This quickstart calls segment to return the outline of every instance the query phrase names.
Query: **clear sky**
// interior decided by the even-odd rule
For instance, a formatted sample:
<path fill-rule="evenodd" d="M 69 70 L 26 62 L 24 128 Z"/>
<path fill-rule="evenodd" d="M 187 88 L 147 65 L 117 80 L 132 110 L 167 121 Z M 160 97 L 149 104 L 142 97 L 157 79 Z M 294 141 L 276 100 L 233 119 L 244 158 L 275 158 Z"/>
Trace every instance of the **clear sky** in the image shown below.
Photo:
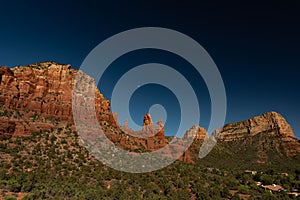
<path fill-rule="evenodd" d="M 102 41 L 115 34 L 132 28 L 152 26 L 170 28 L 181 32 L 193 38 L 206 49 L 217 65 L 223 78 L 226 90 L 228 108 L 226 122 L 240 121 L 270 111 L 276 111 L 282 114 L 292 126 L 298 138 L 300 137 L 300 96 L 299 89 L 300 81 L 299 77 L 300 67 L 299 53 L 300 41 L 300 5 L 298 1 L 290 1 L 286 3 L 263 2 L 258 3 L 239 1 L 225 1 L 221 4 L 207 3 L 201 3 L 197 1 L 129 1 L 71 1 L 25 1 L 5 1 L 0 3 L 1 16 L 0 21 L 0 65 L 5 65 L 11 67 L 43 61 L 56 61 L 62 63 L 70 64 L 75 68 L 79 67 L 89 52 Z M 206 86 L 201 77 L 195 74 L 189 64 L 177 56 L 167 52 L 156 50 L 141 50 L 124 55 L 114 62 L 104 75 L 99 86 L 101 91 L 106 97 L 110 99 L 113 86 L 121 75 L 136 65 L 154 61 L 172 66 L 186 76 L 195 90 L 200 101 L 201 117 L 200 125 L 207 127 L 210 117 L 210 101 Z M 166 106 L 168 117 L 166 128 L 167 134 L 171 134 L 177 128 L 179 118 L 178 103 L 172 94 L 166 88 L 156 85 L 150 85 L 139 88 L 133 95 L 130 106 L 134 120 L 138 123 L 142 123 L 142 116 L 152 104 L 160 103 Z"/>

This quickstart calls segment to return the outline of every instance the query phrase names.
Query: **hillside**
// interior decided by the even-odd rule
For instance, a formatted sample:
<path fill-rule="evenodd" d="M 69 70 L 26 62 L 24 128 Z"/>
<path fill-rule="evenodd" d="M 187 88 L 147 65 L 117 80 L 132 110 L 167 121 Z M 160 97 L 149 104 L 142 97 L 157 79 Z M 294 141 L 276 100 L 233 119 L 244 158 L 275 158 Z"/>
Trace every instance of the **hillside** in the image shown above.
<path fill-rule="evenodd" d="M 11 68 L 0 67 L 0 191 L 3 197 L 8 193 L 27 195 L 24 199 L 154 199 L 190 199 L 231 198 L 235 194 L 230 194 L 229 190 L 237 191 L 242 195 L 257 197 L 267 195 L 261 188 L 255 185 L 255 181 L 265 181 L 266 176 L 269 184 L 274 183 L 281 184 L 290 191 L 299 188 L 300 144 L 293 132 L 291 127 L 281 115 L 275 112 L 271 112 L 240 122 L 225 125 L 217 134 L 209 137 L 205 129 L 196 125 L 186 132 L 185 138 L 189 139 L 194 138 L 194 142 L 181 158 L 173 164 L 163 169 L 151 173 L 141 174 L 132 174 L 118 171 L 111 169 L 95 159 L 86 149 L 76 131 L 73 120 L 72 105 L 72 91 L 77 70 L 72 69 L 70 65 L 63 65 L 52 62 L 46 62 Z M 142 131 L 133 131 L 127 125 L 120 127 L 117 120 L 117 113 L 110 113 L 110 103 L 96 88 L 95 93 L 95 106 L 97 118 L 101 127 L 110 140 L 123 149 L 133 152 L 149 152 L 154 151 L 169 144 L 170 139 L 164 136 L 163 122 L 159 121 L 155 126 L 149 114 L 144 115 L 144 126 Z M 216 141 L 217 138 L 217 144 L 209 154 L 202 159 L 198 158 L 199 150 L 203 142 Z M 126 134 L 123 130 L 140 134 L 147 134 L 159 129 L 157 134 L 147 138 L 134 137 Z M 263 175 L 256 177 L 242 174 L 245 169 L 261 171 Z M 86 84 L 94 83 L 90 77 L 84 76 Z M 292 176 L 285 177 L 281 176 L 281 172 L 288 172 Z M 280 193 L 273 197 L 287 196 Z M 89 118 L 82 117 L 88 122 Z M 178 143 L 183 139 L 177 138 Z"/>
<path fill-rule="evenodd" d="M 189 153 L 195 161 L 201 162 L 207 165 L 221 168 L 250 169 L 266 169 L 270 168 L 280 170 L 291 170 L 300 165 L 300 141 L 295 136 L 291 127 L 279 113 L 274 112 L 270 112 L 265 114 L 251 118 L 241 122 L 231 123 L 224 126 L 217 135 L 215 135 L 206 141 L 213 140 L 212 138 L 216 138 L 217 144 L 209 154 L 204 158 L 199 160 L 197 157 L 200 147 L 203 142 L 201 139 L 193 144 Z M 201 135 L 206 135 L 205 130 L 202 129 L 199 133 Z"/>

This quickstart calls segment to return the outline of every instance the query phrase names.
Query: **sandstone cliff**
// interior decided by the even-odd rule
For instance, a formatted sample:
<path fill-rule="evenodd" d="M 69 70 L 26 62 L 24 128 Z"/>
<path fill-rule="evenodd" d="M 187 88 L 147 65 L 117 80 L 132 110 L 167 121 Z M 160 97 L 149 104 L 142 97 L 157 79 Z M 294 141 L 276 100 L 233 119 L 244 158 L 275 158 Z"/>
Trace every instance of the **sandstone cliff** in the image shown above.
<path fill-rule="evenodd" d="M 186 131 L 185 135 L 183 136 L 186 138 L 194 138 L 196 140 L 206 140 L 208 138 L 208 134 L 206 130 L 203 128 L 197 125 L 194 125 L 193 127 Z"/>
<path fill-rule="evenodd" d="M 295 137 L 295 136 L 291 127 L 286 121 L 279 113 L 273 112 L 268 112 L 268 113 L 258 116 L 256 116 L 247 120 L 241 122 L 233 123 L 228 124 L 224 126 L 221 134 L 220 139 L 225 140 L 232 140 L 241 138 L 249 136 L 254 136 L 260 133 L 267 133 L 270 135 L 279 135 L 289 137 Z"/>
<path fill-rule="evenodd" d="M 4 105 L 8 108 L 15 108 L 21 111 L 32 111 L 41 114 L 45 117 L 54 117 L 67 122 L 72 122 L 72 92 L 74 84 L 74 79 L 78 70 L 71 69 L 70 65 L 63 65 L 51 62 L 47 62 L 43 63 L 40 63 L 27 66 L 21 66 L 11 69 L 11 73 L 4 73 L 2 76 L 0 86 L 0 104 Z M 98 112 L 109 114 L 110 110 L 109 102 L 107 101 L 99 91 L 96 91 L 96 106 Z"/>
<path fill-rule="evenodd" d="M 3 119 L 0 119 L 1 124 L 6 124 L 0 127 L 0 136 L 6 135 L 12 137 L 25 136 L 42 129 L 49 129 L 66 123 L 73 124 L 72 101 L 72 95 L 76 75 L 79 70 L 72 69 L 70 65 L 64 65 L 53 62 L 43 62 L 25 66 L 20 66 L 10 69 L 7 67 L 0 67 L 0 105 L 2 110 L 0 113 Z M 120 146 L 134 150 L 136 149 L 153 150 L 160 148 L 168 143 L 164 136 L 164 132 L 163 127 L 157 136 L 150 137 L 145 139 L 132 137 L 125 134 L 121 130 L 117 121 L 117 113 L 110 113 L 110 102 L 104 98 L 97 88 L 95 91 L 95 108 L 99 122 L 102 127 L 109 138 Z M 82 87 L 86 87 L 90 84 L 94 84 L 93 80 L 88 76 L 81 76 L 85 80 L 81 80 Z M 84 101 L 80 97 L 74 100 L 79 104 Z M 86 109 L 84 105 L 78 108 Z M 90 116 L 81 116 L 85 118 Z"/>
<path fill-rule="evenodd" d="M 15 137 L 26 136 L 36 131 L 43 130 L 51 130 L 68 124 L 74 129 L 73 123 L 72 100 L 75 100 L 82 105 L 84 96 L 72 99 L 72 94 L 75 82 L 75 77 L 78 71 L 70 67 L 70 65 L 63 65 L 52 62 L 45 62 L 26 66 L 21 66 L 10 69 L 7 67 L 0 67 L 0 137 Z M 278 160 L 286 157 L 295 157 L 299 155 L 300 149 L 299 141 L 295 136 L 291 127 L 281 115 L 275 112 L 270 112 L 241 122 L 227 124 L 221 128 L 216 137 L 219 138 L 217 144 L 214 148 L 212 155 L 217 159 L 220 155 L 233 156 L 237 156 L 250 162 L 263 163 L 268 163 L 273 157 L 279 155 Z M 163 147 L 169 143 L 165 137 L 163 120 L 159 120 L 155 127 L 150 114 L 144 115 L 144 122 L 142 130 L 134 131 L 128 127 L 128 121 L 125 122 L 123 127 L 119 126 L 117 113 L 110 113 L 110 102 L 104 98 L 98 89 L 95 89 L 95 108 L 97 117 L 100 125 L 109 139 L 122 148 L 132 151 L 141 152 L 154 151 Z M 199 149 L 203 142 L 208 139 L 208 135 L 205 129 L 197 125 L 186 131 L 184 139 L 189 139 L 194 138 L 194 142 L 188 149 L 180 159 L 185 162 L 197 162 Z M 83 76 L 83 87 L 94 84 L 93 80 L 87 76 Z M 82 116 L 88 124 L 90 116 Z M 178 145 L 183 139 L 177 138 Z M 78 109 L 86 109 L 84 105 Z M 176 149 L 176 141 L 173 148 Z"/>
<path fill-rule="evenodd" d="M 295 136 L 293 131 L 291 127 L 283 117 L 283 116 L 276 112 L 270 112 L 257 116 L 241 122 L 233 123 L 224 126 L 222 129 L 219 140 L 225 142 L 240 141 L 245 144 L 252 145 L 259 140 L 260 145 L 257 146 L 257 151 L 260 156 L 259 157 L 258 162 L 262 162 L 267 157 L 265 151 L 266 150 L 271 150 L 280 154 L 284 154 L 289 157 L 299 155 L 300 151 L 300 145 L 299 141 Z"/>

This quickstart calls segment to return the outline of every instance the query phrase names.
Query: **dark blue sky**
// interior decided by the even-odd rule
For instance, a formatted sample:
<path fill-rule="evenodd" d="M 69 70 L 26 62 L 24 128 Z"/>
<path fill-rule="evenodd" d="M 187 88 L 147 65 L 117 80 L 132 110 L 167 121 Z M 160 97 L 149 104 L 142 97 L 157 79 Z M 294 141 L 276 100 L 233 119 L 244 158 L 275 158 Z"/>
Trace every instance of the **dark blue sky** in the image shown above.
<path fill-rule="evenodd" d="M 297 136 L 300 137 L 300 112 L 299 76 L 300 68 L 299 51 L 300 45 L 300 4 L 296 1 L 291 1 L 284 3 L 267 2 L 263 3 L 227 2 L 215 4 L 211 2 L 207 3 L 176 1 L 132 1 L 128 2 L 122 1 L 105 2 L 79 1 L 7 1 L 0 3 L 1 14 L 0 23 L 0 65 L 5 65 L 10 67 L 48 60 L 71 64 L 75 67 L 79 66 L 90 51 L 101 42 L 114 34 L 133 28 L 150 26 L 170 28 L 181 32 L 193 38 L 205 48 L 214 60 L 222 75 L 226 89 L 228 105 L 226 122 L 238 121 L 270 111 L 280 112 L 292 126 Z M 189 67 L 179 68 L 183 65 L 188 66 L 180 58 L 167 52 L 149 50 L 133 52 L 118 59 L 111 67 L 102 79 L 101 91 L 109 98 L 113 84 L 122 73 L 121 67 L 125 71 L 138 64 L 155 61 L 173 66 L 188 78 L 196 90 L 201 101 L 200 106 L 202 118 L 200 124 L 206 128 L 210 117 L 209 98 L 202 77 L 194 76 Z M 155 103 L 164 103 L 166 99 L 172 99 L 172 94 L 164 91 L 165 95 L 156 100 L 150 97 L 154 92 L 167 89 L 154 86 L 141 88 L 134 94 L 131 107 L 134 113 L 133 118 L 141 124 L 143 109 L 143 104 L 147 105 Z M 171 109 L 172 117 L 168 118 L 166 130 L 172 132 L 178 121 L 176 117 L 176 108 Z M 145 95 L 150 96 L 148 101 L 141 101 Z M 176 100 L 169 100 L 170 105 L 176 105 Z"/>

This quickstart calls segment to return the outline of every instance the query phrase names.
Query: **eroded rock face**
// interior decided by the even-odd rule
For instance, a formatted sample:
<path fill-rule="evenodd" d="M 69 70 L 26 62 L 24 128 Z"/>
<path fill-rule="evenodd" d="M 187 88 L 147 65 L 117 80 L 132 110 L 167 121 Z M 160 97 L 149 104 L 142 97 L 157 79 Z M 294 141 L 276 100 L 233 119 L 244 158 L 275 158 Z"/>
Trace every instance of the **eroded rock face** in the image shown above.
<path fill-rule="evenodd" d="M 148 113 L 144 115 L 143 127 L 141 132 L 142 132 L 143 135 L 148 136 L 156 136 L 154 137 L 160 140 L 165 141 L 164 128 L 164 124 L 161 118 L 157 123 L 155 128 L 154 129 L 154 125 L 151 114 Z"/>
<path fill-rule="evenodd" d="M 0 84 L 0 106 L 4 106 L 8 109 L 14 109 L 24 113 L 24 121 L 32 115 L 38 115 L 38 116 L 48 120 L 48 122 L 43 122 L 44 124 L 40 126 L 46 128 L 51 128 L 52 125 L 49 120 L 56 120 L 62 123 L 73 123 L 72 102 L 72 94 L 76 75 L 78 71 L 70 68 L 70 65 L 63 65 L 52 62 L 45 62 L 26 66 L 21 66 L 10 69 L 6 67 L 0 67 L 0 75 L 1 79 Z M 95 92 L 95 107 L 99 117 L 108 121 L 110 117 L 110 105 L 108 99 L 107 101 L 97 89 Z M 27 135 L 36 130 L 38 126 L 33 123 L 28 124 L 24 123 L 19 119 L 13 135 L 18 136 Z"/>
<path fill-rule="evenodd" d="M 153 123 L 151 114 L 148 113 L 144 115 L 143 126 L 142 130 L 144 135 L 150 135 L 154 134 L 154 123 Z"/>
<path fill-rule="evenodd" d="M 267 159 L 267 151 L 273 151 L 286 156 L 291 157 L 299 155 L 300 149 L 300 144 L 298 140 L 295 136 L 293 131 L 291 127 L 284 118 L 283 116 L 276 112 L 268 112 L 268 113 L 258 116 L 249 119 L 241 122 L 233 123 L 224 126 L 222 130 L 219 138 L 221 142 L 228 142 L 239 141 L 245 144 L 245 148 L 253 146 L 257 141 L 260 145 L 257 146 L 257 154 L 259 158 L 257 162 L 264 163 Z"/>
<path fill-rule="evenodd" d="M 157 122 L 155 130 L 156 132 L 156 136 L 161 139 L 163 140 L 165 139 L 164 130 L 164 124 L 162 120 L 161 119 Z"/>
<path fill-rule="evenodd" d="M 159 120 L 156 125 L 155 130 L 154 128 L 154 124 L 150 113 L 144 115 L 144 121 L 143 125 L 142 130 L 137 130 L 135 131 L 128 127 L 128 120 L 126 119 L 122 128 L 123 131 L 129 135 L 135 136 L 137 137 L 131 137 L 129 141 L 123 145 L 127 146 L 128 142 L 131 142 L 140 144 L 146 149 L 151 151 L 156 150 L 163 147 L 168 144 L 168 142 L 164 134 L 164 124 L 162 120 Z"/>
<path fill-rule="evenodd" d="M 193 138 L 197 140 L 203 140 L 207 139 L 208 135 L 207 131 L 203 128 L 197 125 L 194 125 L 193 127 L 186 131 L 185 135 L 183 136 L 186 138 Z"/>
<path fill-rule="evenodd" d="M 28 66 L 22 66 L 11 69 L 4 67 L 0 67 L 0 110 L 5 107 L 8 111 L 21 112 L 22 117 L 15 117 L 3 114 L 0 118 L 0 136 L 16 137 L 29 135 L 34 131 L 38 131 L 42 129 L 48 130 L 56 127 L 64 123 L 73 123 L 72 101 L 75 101 L 79 105 L 77 110 L 79 118 L 84 121 L 87 127 L 91 127 L 90 125 L 92 116 L 81 115 L 87 107 L 85 99 L 90 95 L 94 94 L 95 100 L 91 102 L 90 107 L 95 108 L 98 122 L 109 139 L 122 148 L 134 151 L 153 151 L 161 148 L 169 143 L 166 139 L 164 133 L 164 124 L 162 120 L 158 121 L 155 128 L 151 115 L 147 113 L 144 117 L 144 122 L 142 130 L 134 131 L 128 127 L 128 121 L 124 123 L 124 127 L 120 128 L 119 126 L 117 113 L 110 113 L 110 102 L 106 99 L 103 96 L 95 86 L 92 90 L 85 90 L 94 85 L 94 80 L 88 76 L 82 76 L 80 81 L 79 88 L 83 93 L 72 98 L 76 75 L 81 72 L 70 68 L 70 65 L 62 65 L 51 62 L 45 62 Z M 220 142 L 243 141 L 247 138 L 262 134 L 272 137 L 278 136 L 279 140 L 278 144 L 273 144 L 279 149 L 284 149 L 287 156 L 293 156 L 300 152 L 299 142 L 295 137 L 292 128 L 281 115 L 275 112 L 271 112 L 241 122 L 225 125 L 221 130 L 219 138 Z M 201 143 L 208 138 L 206 130 L 197 125 L 186 131 L 185 138 L 195 138 L 194 142 L 180 159 L 185 162 L 193 162 L 199 157 L 197 157 Z M 133 133 L 138 134 L 142 134 L 146 133 L 152 136 L 143 138 L 135 137 L 125 133 Z M 264 141 L 259 141 L 262 153 L 264 150 Z M 181 138 L 177 138 L 179 144 L 180 142 Z"/>
<path fill-rule="evenodd" d="M 2 76 L 4 75 L 9 76 L 14 76 L 13 70 L 12 72 L 8 67 L 4 66 L 6 67 L 1 67 L 0 65 L 0 84 L 2 80 Z"/>
<path fill-rule="evenodd" d="M 153 126 L 153 123 L 151 114 L 148 113 L 144 115 L 143 126 L 150 126 L 148 125 Z"/>
<path fill-rule="evenodd" d="M 29 110 L 41 114 L 45 117 L 51 117 L 58 118 L 63 121 L 73 122 L 72 113 L 72 93 L 77 70 L 71 69 L 69 65 L 62 65 L 50 62 L 46 62 L 27 66 L 21 66 L 12 69 L 10 73 L 4 73 L 2 76 L 2 80 L 0 86 L 0 104 L 4 105 L 9 108 L 15 108 L 21 111 Z M 110 105 L 100 92 L 96 91 L 96 97 L 95 102 L 99 112 L 103 112 L 109 114 L 110 110 Z M 8 69 L 0 68 L 2 71 Z"/>
<path fill-rule="evenodd" d="M 183 139 L 186 140 L 192 140 L 194 141 L 188 148 L 185 152 L 179 159 L 180 160 L 184 162 L 191 163 L 195 163 L 198 158 L 198 154 L 201 144 L 208 138 L 208 134 L 205 128 L 199 126 L 199 125 L 195 125 L 188 130 L 186 132 Z"/>
<path fill-rule="evenodd" d="M 84 122 L 87 127 L 92 127 L 93 123 L 92 116 L 88 116 L 83 114 L 87 108 L 95 108 L 97 118 L 101 127 L 109 138 L 123 148 L 136 149 L 144 148 L 146 151 L 158 149 L 168 143 L 164 136 L 164 128 L 160 129 L 159 134 L 148 138 L 136 138 L 123 133 L 119 126 L 117 113 L 110 113 L 110 101 L 106 100 L 96 87 L 93 79 L 80 71 L 72 69 L 70 65 L 63 65 L 52 62 L 44 62 L 25 66 L 21 66 L 10 69 L 6 67 L 0 67 L 0 106 L 4 107 L 9 110 L 17 110 L 22 113 L 23 117 L 18 119 L 11 117 L 7 117 L 0 122 L 4 124 L 0 131 L 0 135 L 25 136 L 41 129 L 50 129 L 55 125 L 53 121 L 58 124 L 73 123 L 72 101 L 76 102 L 76 115 L 79 119 L 77 120 Z M 150 113 L 144 117 L 144 128 L 148 131 L 154 132 L 153 122 Z M 74 87 L 76 83 L 78 95 L 73 95 Z M 94 95 L 95 97 L 94 101 L 87 101 L 85 100 Z M 31 120 L 37 115 L 39 120 Z M 127 122 L 126 130 L 131 130 Z M 159 127 L 164 127 L 160 122 Z M 75 79 L 78 72 L 80 75 Z"/>
<path fill-rule="evenodd" d="M 295 136 L 291 127 L 283 117 L 278 113 L 274 112 L 270 112 L 265 114 L 251 118 L 247 120 L 235 123 L 228 124 L 221 128 L 217 129 L 209 139 L 215 140 L 216 144 L 213 148 L 220 149 L 224 148 L 228 151 L 234 153 L 243 155 L 248 156 L 248 151 L 251 151 L 251 155 L 253 159 L 251 162 L 256 163 L 272 163 L 273 155 L 280 155 L 284 157 L 291 157 L 298 156 L 300 152 L 300 145 L 299 141 Z M 204 141 L 208 141 L 208 135 L 204 128 L 195 125 L 185 133 L 185 138 L 195 138 L 194 142 L 188 149 L 182 157 L 181 160 L 187 162 L 193 162 L 197 159 L 200 148 Z"/>
<path fill-rule="evenodd" d="M 291 137 L 295 137 L 295 136 L 291 127 L 286 121 L 279 113 L 273 112 L 268 112 L 268 113 L 258 116 L 249 119 L 241 122 L 233 123 L 224 126 L 222 132 L 220 136 L 220 139 L 227 141 L 243 138 L 243 137 L 254 136 L 257 134 L 262 133 L 266 133 L 270 135 L 275 135 Z"/>

